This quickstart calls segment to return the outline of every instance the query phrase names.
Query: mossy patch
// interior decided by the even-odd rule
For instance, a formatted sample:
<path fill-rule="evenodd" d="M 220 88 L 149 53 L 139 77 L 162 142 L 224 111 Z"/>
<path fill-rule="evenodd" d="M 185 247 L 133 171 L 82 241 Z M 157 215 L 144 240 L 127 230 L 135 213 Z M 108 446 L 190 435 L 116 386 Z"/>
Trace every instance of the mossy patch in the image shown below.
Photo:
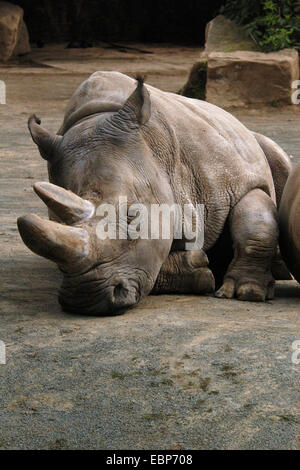
<path fill-rule="evenodd" d="M 180 90 L 179 94 L 190 98 L 194 98 L 202 100 L 205 100 L 206 89 L 207 71 L 207 61 L 202 61 L 194 64 L 190 73 L 189 78 L 187 82 L 184 87 Z"/>

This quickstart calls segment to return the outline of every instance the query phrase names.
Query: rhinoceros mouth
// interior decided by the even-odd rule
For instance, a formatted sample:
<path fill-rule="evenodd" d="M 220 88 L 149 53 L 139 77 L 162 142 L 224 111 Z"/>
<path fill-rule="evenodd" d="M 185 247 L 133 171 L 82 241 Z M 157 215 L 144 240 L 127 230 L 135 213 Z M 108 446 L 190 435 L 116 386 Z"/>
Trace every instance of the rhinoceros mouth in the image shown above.
<path fill-rule="evenodd" d="M 70 286 L 66 279 L 59 290 L 59 302 L 64 311 L 81 314 L 105 316 L 120 314 L 126 310 L 135 306 L 141 298 L 140 291 L 136 285 L 131 284 L 123 278 L 115 281 L 112 285 L 103 285 L 103 282 L 91 281 L 87 283 L 80 283 L 76 286 Z"/>
<path fill-rule="evenodd" d="M 122 314 L 124 311 L 134 307 L 139 302 L 139 298 L 137 294 L 133 292 L 130 292 L 122 297 L 118 297 L 115 301 L 113 296 L 95 295 L 91 297 L 87 296 L 80 296 L 72 297 L 68 296 L 64 290 L 60 288 L 59 295 L 59 302 L 63 310 L 71 313 L 98 316 L 106 316 Z"/>

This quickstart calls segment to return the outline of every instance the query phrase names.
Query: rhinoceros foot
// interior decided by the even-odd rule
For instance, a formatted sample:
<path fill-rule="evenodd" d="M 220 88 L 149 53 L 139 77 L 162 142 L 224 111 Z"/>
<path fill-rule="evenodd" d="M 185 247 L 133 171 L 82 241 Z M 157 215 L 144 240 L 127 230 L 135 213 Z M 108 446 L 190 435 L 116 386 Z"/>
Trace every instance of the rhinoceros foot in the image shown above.
<path fill-rule="evenodd" d="M 247 280 L 247 278 L 235 279 L 229 277 L 225 279 L 225 280 L 221 288 L 217 291 L 215 295 L 219 298 L 228 298 L 230 299 L 235 297 L 239 300 L 255 301 L 257 302 L 262 301 L 269 300 L 274 298 L 274 279 L 270 276 L 266 276 L 266 279 L 260 284 L 253 280 L 251 281 Z"/>
<path fill-rule="evenodd" d="M 274 279 L 271 271 L 272 261 L 276 256 L 277 250 L 278 236 L 277 213 L 275 205 L 270 197 L 263 190 L 256 189 L 251 191 L 239 201 L 239 202 L 232 210 L 230 214 L 230 229 L 234 247 L 234 258 L 230 265 L 224 278 L 223 284 L 216 294 L 217 297 L 224 298 L 231 298 L 235 297 L 240 300 L 257 301 L 264 301 L 274 298 Z"/>
<path fill-rule="evenodd" d="M 157 279 L 152 293 L 157 294 L 175 293 L 180 294 L 204 294 L 214 292 L 215 286 L 215 280 L 212 271 L 207 267 L 208 263 L 208 259 L 205 253 L 201 250 L 197 250 L 193 251 L 179 251 L 171 252 L 166 260 L 163 264 Z"/>

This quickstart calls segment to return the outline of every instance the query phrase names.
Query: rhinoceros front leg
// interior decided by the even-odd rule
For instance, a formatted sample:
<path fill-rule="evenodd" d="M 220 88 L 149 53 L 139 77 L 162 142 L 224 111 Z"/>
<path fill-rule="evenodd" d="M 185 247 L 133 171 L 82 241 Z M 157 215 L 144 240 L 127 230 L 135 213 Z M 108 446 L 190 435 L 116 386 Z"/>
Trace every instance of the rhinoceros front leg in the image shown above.
<path fill-rule="evenodd" d="M 233 241 L 234 251 L 234 257 L 225 275 L 222 287 L 217 291 L 216 296 L 223 298 L 233 298 L 235 295 L 239 300 L 258 301 L 263 301 L 274 297 L 274 279 L 271 272 L 271 265 L 276 252 L 278 240 L 278 225 L 275 205 L 271 199 L 266 193 L 259 189 L 254 189 L 241 199 L 241 200 L 232 210 L 230 214 L 230 228 Z"/>
<path fill-rule="evenodd" d="M 215 282 L 214 277 L 210 269 L 207 267 L 208 263 L 208 259 L 206 255 L 203 251 L 199 250 L 200 251 L 181 251 L 171 252 L 166 260 L 163 264 L 160 271 L 154 287 L 151 293 L 158 294 L 176 293 L 183 294 L 201 294 L 213 292 L 215 288 Z"/>

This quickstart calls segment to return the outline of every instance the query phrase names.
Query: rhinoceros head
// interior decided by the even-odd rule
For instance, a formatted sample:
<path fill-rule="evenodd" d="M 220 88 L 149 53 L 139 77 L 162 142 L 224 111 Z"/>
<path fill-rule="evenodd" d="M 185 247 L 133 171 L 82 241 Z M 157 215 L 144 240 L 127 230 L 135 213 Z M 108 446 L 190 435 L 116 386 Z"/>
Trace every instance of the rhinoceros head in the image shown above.
<path fill-rule="evenodd" d="M 38 146 L 42 157 L 48 161 L 49 182 L 35 183 L 34 190 L 48 207 L 51 221 L 31 214 L 18 218 L 18 228 L 24 243 L 35 253 L 56 262 L 63 273 L 63 281 L 59 294 L 59 300 L 64 310 L 90 314 L 114 314 L 134 305 L 151 291 L 162 264 L 169 252 L 172 240 L 168 239 L 133 239 L 129 237 L 99 238 L 97 230 L 101 218 L 97 210 L 105 204 L 115 207 L 118 216 L 120 197 L 126 198 L 129 204 L 142 203 L 149 207 L 151 203 L 170 203 L 172 196 L 167 177 L 155 161 L 151 151 L 145 140 L 143 130 L 152 113 L 149 92 L 140 80 L 138 86 L 120 110 L 87 117 L 71 127 L 63 136 L 53 136 L 41 126 L 40 120 L 34 116 L 29 118 L 29 127 L 33 140 Z"/>

